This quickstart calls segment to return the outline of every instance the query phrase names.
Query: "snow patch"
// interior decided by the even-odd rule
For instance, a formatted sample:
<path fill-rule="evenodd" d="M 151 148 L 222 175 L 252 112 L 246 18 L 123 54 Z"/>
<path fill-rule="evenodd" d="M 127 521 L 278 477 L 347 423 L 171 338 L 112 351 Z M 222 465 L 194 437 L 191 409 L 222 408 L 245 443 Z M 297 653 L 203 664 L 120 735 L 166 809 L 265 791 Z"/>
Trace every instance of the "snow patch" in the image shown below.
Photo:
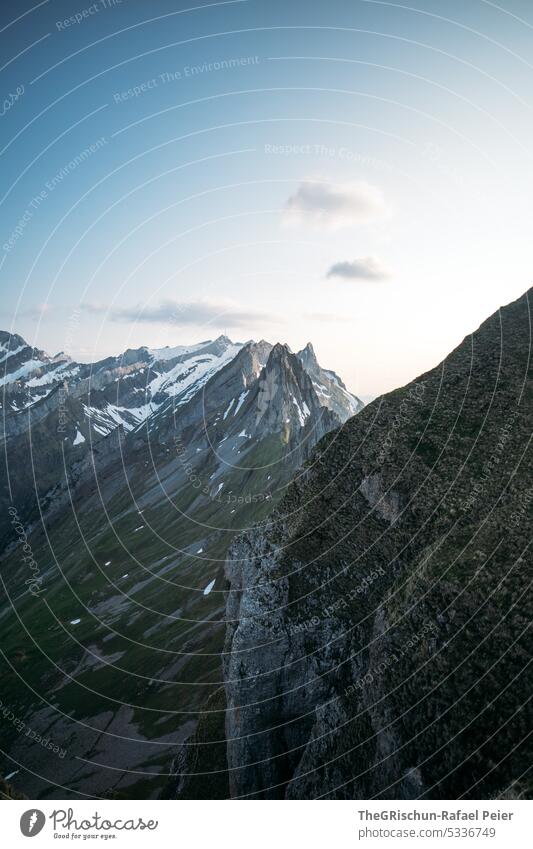
<path fill-rule="evenodd" d="M 152 398 L 159 392 L 163 391 L 169 396 L 173 398 L 175 404 L 185 404 L 206 383 L 209 378 L 234 358 L 241 349 L 242 344 L 231 344 L 218 356 L 212 353 L 203 353 L 202 350 L 207 343 L 191 348 L 192 356 L 178 363 L 167 371 L 158 375 L 146 386 Z M 195 350 L 199 352 L 194 355 Z"/>
<path fill-rule="evenodd" d="M 0 359 L 0 364 L 4 362 L 9 358 L 21 352 L 27 345 L 22 345 L 15 349 L 11 350 L 7 350 L 7 353 L 3 355 Z M 6 350 L 4 346 L 2 344 L 2 350 Z"/>
<path fill-rule="evenodd" d="M 223 415 L 223 420 L 225 420 L 231 409 L 234 403 L 235 399 L 233 398 L 232 398 L 226 410 Z"/>
<path fill-rule="evenodd" d="M 148 348 L 148 353 L 153 357 L 154 361 L 162 361 L 174 359 L 174 358 L 194 353 L 206 347 L 211 341 L 188 346 L 181 346 L 167 347 L 160 349 L 154 349 Z"/>
<path fill-rule="evenodd" d="M 20 772 L 18 769 L 11 772 L 3 778 L 6 781 L 10 779 Z"/>
<path fill-rule="evenodd" d="M 75 446 L 86 442 L 85 438 L 81 432 L 77 429 L 76 435 L 73 441 L 73 445 Z"/>
<path fill-rule="evenodd" d="M 303 410 L 300 406 L 295 396 L 292 395 L 293 402 L 296 407 L 298 415 L 300 425 L 302 428 L 305 424 L 305 420 L 309 417 L 310 413 L 309 409 L 305 401 L 303 401 Z"/>
<path fill-rule="evenodd" d="M 233 414 L 233 416 L 237 415 L 237 414 L 245 399 L 247 395 L 249 390 L 245 390 L 240 394 L 236 408 Z"/>
<path fill-rule="evenodd" d="M 80 366 L 68 368 L 68 362 L 62 361 L 59 365 L 39 377 L 33 377 L 27 382 L 27 386 L 34 388 L 37 387 L 45 386 L 58 380 L 62 380 L 66 378 L 75 376 L 80 371 Z"/>
<path fill-rule="evenodd" d="M 42 368 L 44 364 L 39 360 L 29 360 L 15 371 L 9 374 L 0 377 L 0 386 L 2 386 L 14 382 L 27 376 L 37 369 Z"/>
<path fill-rule="evenodd" d="M 216 581 L 216 577 L 207 585 L 203 591 L 203 595 L 206 596 L 210 593 L 214 586 Z"/>

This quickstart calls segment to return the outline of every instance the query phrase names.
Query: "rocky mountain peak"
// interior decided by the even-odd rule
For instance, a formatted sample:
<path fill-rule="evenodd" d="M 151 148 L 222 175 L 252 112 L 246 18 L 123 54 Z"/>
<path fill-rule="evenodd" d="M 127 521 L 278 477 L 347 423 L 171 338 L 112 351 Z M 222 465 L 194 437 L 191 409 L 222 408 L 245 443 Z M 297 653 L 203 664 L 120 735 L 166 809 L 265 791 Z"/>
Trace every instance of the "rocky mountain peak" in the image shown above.
<path fill-rule="evenodd" d="M 344 412 L 348 407 L 349 415 L 354 415 L 364 408 L 363 402 L 347 390 L 346 386 L 334 371 L 322 368 L 317 359 L 313 346 L 310 342 L 296 355 L 311 378 L 313 385 L 322 405 L 327 407 L 343 421 L 346 417 Z"/>
<path fill-rule="evenodd" d="M 236 361 L 242 363 L 245 376 L 245 384 L 247 385 L 250 379 L 258 377 L 261 371 L 265 366 L 273 347 L 272 345 L 264 340 L 258 342 L 250 341 L 245 344 L 237 356 Z"/>
<path fill-rule="evenodd" d="M 29 347 L 27 343 L 21 336 L 17 334 L 13 334 L 9 332 L 0 330 L 0 345 L 5 351 L 9 350 L 11 351 L 16 348 L 25 347 Z"/>
<path fill-rule="evenodd" d="M 293 355 L 288 344 L 278 342 L 274 344 L 271 351 L 269 359 L 273 362 L 280 361 L 287 358 L 288 356 Z"/>
<path fill-rule="evenodd" d="M 234 344 L 230 338 L 226 335 L 224 334 L 220 334 L 214 341 L 214 343 L 216 343 L 220 345 L 225 345 L 226 347 Z"/>
<path fill-rule="evenodd" d="M 211 342 L 206 344 L 205 349 L 207 351 L 218 353 L 222 353 L 235 346 L 235 345 L 229 337 L 223 334 Z"/>
<path fill-rule="evenodd" d="M 247 405 L 243 412 L 248 418 L 247 432 L 280 433 L 286 445 L 292 444 L 311 423 L 315 426 L 321 417 L 323 410 L 310 378 L 298 357 L 292 353 L 288 345 L 277 343 L 272 348 L 247 401 Z M 334 426 L 328 418 L 329 427 Z"/>
<path fill-rule="evenodd" d="M 276 343 L 271 350 L 263 372 L 261 377 L 268 380 L 270 375 L 274 375 L 278 380 L 280 386 L 296 389 L 300 391 L 307 392 L 312 391 L 312 386 L 308 375 L 298 357 L 290 349 L 288 345 L 280 343 Z"/>
<path fill-rule="evenodd" d="M 311 366 L 318 366 L 318 362 L 314 348 L 311 342 L 308 342 L 304 348 L 300 351 L 299 351 L 297 355 L 307 368 Z"/>

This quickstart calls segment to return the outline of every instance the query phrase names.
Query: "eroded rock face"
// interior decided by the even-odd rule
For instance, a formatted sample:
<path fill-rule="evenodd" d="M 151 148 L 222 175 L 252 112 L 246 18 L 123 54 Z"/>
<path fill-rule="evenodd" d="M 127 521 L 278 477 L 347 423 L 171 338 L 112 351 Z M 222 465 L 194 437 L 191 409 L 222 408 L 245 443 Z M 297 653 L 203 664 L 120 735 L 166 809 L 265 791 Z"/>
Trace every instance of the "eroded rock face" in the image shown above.
<path fill-rule="evenodd" d="M 398 492 L 391 490 L 387 490 L 383 483 L 381 474 L 377 473 L 365 477 L 361 483 L 359 489 L 371 507 L 374 508 L 379 516 L 392 524 L 396 521 L 400 514 L 401 508 L 401 498 Z"/>
<path fill-rule="evenodd" d="M 286 578 L 275 579 L 277 563 L 276 554 L 267 547 L 260 532 L 236 543 L 226 571 L 231 587 L 227 607 L 227 634 L 225 646 L 224 671 L 227 704 L 226 729 L 230 792 L 233 797 L 241 796 L 264 775 L 270 785 L 278 781 L 279 765 L 276 759 L 282 752 L 283 739 L 263 733 L 279 713 L 278 701 L 282 693 L 282 680 L 284 660 L 289 648 L 283 613 L 288 601 L 288 582 Z M 273 673 L 266 676 L 262 674 L 266 656 Z"/>
<path fill-rule="evenodd" d="M 528 627 L 531 617 L 529 538 L 532 406 L 529 293 L 488 320 L 438 367 L 415 383 L 377 400 L 339 430 L 326 436 L 268 524 L 253 529 L 233 543 L 225 570 L 229 583 L 224 671 L 225 682 L 228 791 L 232 797 L 277 798 L 480 798 L 511 795 L 518 784 L 525 798 L 533 794 L 525 776 L 532 757 L 527 666 L 532 647 Z"/>
<path fill-rule="evenodd" d="M 369 686 L 358 688 L 374 659 L 375 652 L 367 650 L 368 634 L 378 628 L 374 614 L 365 622 L 349 622 L 345 615 L 358 598 L 362 600 L 370 593 L 373 582 L 387 582 L 385 569 L 368 574 L 358 586 L 346 587 L 339 599 L 324 587 L 304 603 L 292 597 L 291 586 L 306 580 L 309 562 L 291 559 L 291 574 L 286 574 L 284 555 L 260 527 L 237 541 L 231 550 L 226 572 L 231 587 L 228 600 L 227 618 L 238 621 L 227 626 L 226 657 L 224 672 L 227 703 L 226 728 L 230 792 L 232 797 L 250 796 L 262 798 L 315 798 L 322 795 L 326 786 L 338 787 L 338 797 L 352 798 L 353 787 L 344 788 L 346 774 L 338 760 L 347 739 L 355 749 L 360 741 L 354 729 L 370 721 L 369 732 L 378 731 L 382 713 L 369 711 Z M 377 754 L 394 747 L 395 736 L 382 734 L 375 748 Z M 353 723 L 353 709 L 366 715 L 362 723 Z M 288 530 L 279 526 L 274 533 L 283 539 Z M 362 761 L 356 756 L 355 763 L 364 763 L 368 754 L 366 745 Z"/>

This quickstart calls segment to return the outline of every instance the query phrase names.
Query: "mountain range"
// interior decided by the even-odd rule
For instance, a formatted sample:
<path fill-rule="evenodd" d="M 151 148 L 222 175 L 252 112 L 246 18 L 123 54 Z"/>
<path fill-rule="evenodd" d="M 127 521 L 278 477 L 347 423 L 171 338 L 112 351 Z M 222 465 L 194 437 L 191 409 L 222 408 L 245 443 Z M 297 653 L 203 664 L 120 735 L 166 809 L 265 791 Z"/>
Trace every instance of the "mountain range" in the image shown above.
<path fill-rule="evenodd" d="M 234 469 L 255 468 L 254 454 L 265 439 L 272 441 L 273 462 L 283 454 L 288 467 L 296 469 L 317 440 L 328 430 L 340 424 L 364 406 L 350 393 L 334 372 L 320 368 L 311 344 L 295 355 L 287 346 L 261 342 L 235 343 L 224 336 L 195 345 L 152 349 L 144 347 L 91 364 L 74 363 L 63 352 L 52 357 L 28 345 L 20 335 L 0 334 L 0 383 L 2 390 L 3 435 L 8 483 L 0 500 L 15 501 L 23 519 L 30 522 L 62 503 L 62 481 L 78 486 L 96 465 L 100 471 L 144 450 L 172 453 L 179 439 L 184 440 L 178 453 L 182 465 L 197 453 L 216 457 L 217 472 L 210 466 L 209 478 L 222 484 L 222 475 L 232 474 Z M 5 524 L 0 521 L 0 543 Z M 194 457 L 195 469 L 200 459 Z"/>
<path fill-rule="evenodd" d="M 316 444 L 329 431 L 339 427 L 363 406 L 334 372 L 320 367 L 311 344 L 294 354 L 287 345 L 260 342 L 235 343 L 224 336 L 194 345 L 154 349 L 143 347 L 91 364 L 75 363 L 63 353 L 51 356 L 28 345 L 20 336 L 2 333 L 0 339 L 4 472 L 0 497 L 0 571 L 5 585 L 0 617 L 5 655 L 5 700 L 26 721 L 68 744 L 65 759 L 56 759 L 12 730 L 8 755 L 29 768 L 16 778 L 21 792 L 36 796 L 127 794 L 142 796 L 148 783 L 142 772 L 162 774 L 164 783 L 176 744 L 194 730 L 199 712 L 221 678 L 220 659 L 224 637 L 224 559 L 233 536 L 268 516 Z M 153 780 L 148 793 L 157 793 L 158 781 Z M 12 763 L 8 759 L 3 774 L 10 774 Z"/>
<path fill-rule="evenodd" d="M 533 402 L 530 291 L 489 318 L 434 369 L 364 407 L 333 373 L 320 367 L 310 344 L 296 355 L 284 344 L 232 343 L 224 337 L 189 348 L 133 351 L 90 367 L 22 348 L 20 337 L 5 336 L 4 446 L 5 469 L 1 620 L 4 706 L 60 751 L 56 756 L 8 726 L 2 774 L 16 773 L 8 792 L 36 798 L 113 798 L 446 799 L 533 798 L 530 683 L 532 602 L 530 541 Z"/>
<path fill-rule="evenodd" d="M 522 297 L 496 312 L 436 367 L 406 386 L 375 400 L 342 428 L 325 435 L 269 519 L 235 539 L 225 564 L 228 587 L 223 685 L 213 693 L 194 734 L 178 752 L 170 795 L 180 798 L 385 799 L 516 799 L 533 797 L 531 682 L 533 599 L 531 592 L 532 451 L 533 397 L 531 350 L 532 289 Z"/>

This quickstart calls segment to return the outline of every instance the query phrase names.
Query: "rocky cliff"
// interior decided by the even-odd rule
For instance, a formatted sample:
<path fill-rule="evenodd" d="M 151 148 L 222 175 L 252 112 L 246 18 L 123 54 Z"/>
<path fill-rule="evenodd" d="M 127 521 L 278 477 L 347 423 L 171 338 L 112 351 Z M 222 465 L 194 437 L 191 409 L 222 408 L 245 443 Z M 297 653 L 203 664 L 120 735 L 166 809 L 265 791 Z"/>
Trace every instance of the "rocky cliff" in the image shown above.
<path fill-rule="evenodd" d="M 174 793 L 181 797 L 325 798 L 445 798 L 532 797 L 530 680 L 532 603 L 530 554 L 532 389 L 530 292 L 496 313 L 434 369 L 407 386 L 376 400 L 342 427 L 326 435 L 269 522 L 237 538 L 226 561 L 228 592 L 223 689 L 213 697 L 195 736 L 177 755 Z"/>
<path fill-rule="evenodd" d="M 300 358 L 285 345 L 264 342 L 233 343 L 225 337 L 195 345 L 156 349 L 141 348 L 92 365 L 74 364 L 66 358 L 51 358 L 9 334 L 0 334 L 4 472 L 0 487 L 0 546 L 2 654 L 2 699 L 27 726 L 68 744 L 68 755 L 57 760 L 12 725 L 4 728 L 2 773 L 10 775 L 12 762 L 20 766 L 12 778 L 16 790 L 32 798 L 119 794 L 138 799 L 159 794 L 176 746 L 196 729 L 198 716 L 221 686 L 220 656 L 224 643 L 224 563 L 229 545 L 237 534 L 269 516 L 295 474 L 324 433 L 348 418 L 359 401 L 348 393 L 335 396 L 336 411 L 327 402 L 337 375 L 314 365 L 312 379 Z"/>

